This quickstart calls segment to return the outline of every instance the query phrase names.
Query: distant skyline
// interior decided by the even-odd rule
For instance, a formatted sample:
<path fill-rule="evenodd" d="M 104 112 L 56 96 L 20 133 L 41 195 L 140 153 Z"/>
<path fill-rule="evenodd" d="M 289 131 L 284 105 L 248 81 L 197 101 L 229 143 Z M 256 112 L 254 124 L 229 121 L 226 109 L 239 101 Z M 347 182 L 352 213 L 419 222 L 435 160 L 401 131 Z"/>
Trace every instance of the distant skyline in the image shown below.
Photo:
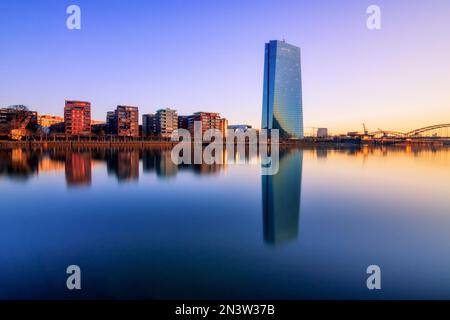
<path fill-rule="evenodd" d="M 220 112 L 232 124 L 248 123 L 260 128 L 263 89 L 264 43 L 283 39 L 301 48 L 302 64 L 303 105 L 305 133 L 312 127 L 328 127 L 332 133 L 361 130 L 363 121 L 371 131 L 378 128 L 406 131 L 423 126 L 450 121 L 450 43 L 448 39 L 450 4 L 448 0 L 405 0 L 289 1 L 285 0 L 211 1 L 85 0 L 73 1 L 58 0 L 0 2 L 0 40 L 3 45 L 0 54 L 0 107 L 23 103 L 44 114 L 63 115 L 64 100 L 84 100 L 92 102 L 92 119 L 105 120 L 107 112 L 119 105 L 138 105 L 140 115 L 168 107 L 177 109 L 180 116 L 203 110 Z M 373 3 L 381 7 L 382 29 L 374 32 L 366 28 L 366 8 Z M 82 29 L 69 31 L 66 27 L 66 7 L 74 3 L 81 7 Z"/>

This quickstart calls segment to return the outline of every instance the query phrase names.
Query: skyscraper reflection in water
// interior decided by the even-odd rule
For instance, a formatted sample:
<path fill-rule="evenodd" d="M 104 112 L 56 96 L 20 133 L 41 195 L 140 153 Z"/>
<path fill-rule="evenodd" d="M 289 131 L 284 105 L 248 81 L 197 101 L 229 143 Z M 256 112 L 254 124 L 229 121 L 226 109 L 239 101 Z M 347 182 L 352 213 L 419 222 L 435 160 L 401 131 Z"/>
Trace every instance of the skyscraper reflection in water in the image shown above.
<path fill-rule="evenodd" d="M 296 239 L 298 236 L 300 209 L 302 174 L 303 151 L 295 149 L 287 150 L 280 149 L 280 164 L 278 173 L 275 175 L 270 175 L 262 176 L 262 188 L 264 241 L 269 244 L 274 245 L 282 244 Z"/>

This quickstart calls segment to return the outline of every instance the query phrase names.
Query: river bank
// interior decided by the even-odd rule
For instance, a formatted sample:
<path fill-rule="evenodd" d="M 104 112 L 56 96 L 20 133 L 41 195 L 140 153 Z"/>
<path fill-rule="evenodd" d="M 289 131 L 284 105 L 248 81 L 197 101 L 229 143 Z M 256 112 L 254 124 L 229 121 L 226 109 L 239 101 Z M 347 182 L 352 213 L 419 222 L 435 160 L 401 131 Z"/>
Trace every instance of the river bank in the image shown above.
<path fill-rule="evenodd" d="M 72 148 L 77 148 L 81 147 L 86 148 L 113 148 L 128 147 L 139 148 L 164 147 L 172 147 L 178 144 L 180 142 L 163 140 L 146 140 L 124 141 L 50 141 L 16 141 L 0 140 L 0 147 L 7 148 L 50 148 L 57 147 Z M 315 147 L 359 147 L 365 145 L 420 145 L 443 146 L 449 146 L 450 142 L 434 141 L 406 141 L 391 143 L 372 141 L 371 142 L 354 140 L 335 141 L 327 140 L 329 141 L 304 139 L 300 141 L 285 141 L 278 144 L 282 146 Z M 227 146 L 225 142 L 223 146 Z"/>

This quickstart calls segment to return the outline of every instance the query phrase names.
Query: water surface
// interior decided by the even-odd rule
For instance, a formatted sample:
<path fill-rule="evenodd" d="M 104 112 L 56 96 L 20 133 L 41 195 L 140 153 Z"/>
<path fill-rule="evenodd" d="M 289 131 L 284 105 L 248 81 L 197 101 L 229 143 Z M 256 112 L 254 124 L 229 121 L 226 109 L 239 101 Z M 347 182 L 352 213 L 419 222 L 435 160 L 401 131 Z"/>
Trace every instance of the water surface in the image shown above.
<path fill-rule="evenodd" d="M 42 298 L 187 299 L 231 298 L 238 299 L 332 299 L 450 298 L 450 148 L 441 148 L 400 146 L 387 148 L 317 149 L 281 149 L 279 174 L 272 176 L 261 176 L 257 158 L 246 159 L 246 164 L 234 165 L 229 163 L 236 155 L 224 154 L 225 165 L 176 166 L 171 162 L 169 149 L 34 149 L 0 149 L 0 299 Z M 66 290 L 66 267 L 73 264 L 80 265 L 82 272 L 82 291 Z M 373 264 L 380 265 L 382 273 L 382 290 L 369 291 L 366 286 L 366 267 Z"/>

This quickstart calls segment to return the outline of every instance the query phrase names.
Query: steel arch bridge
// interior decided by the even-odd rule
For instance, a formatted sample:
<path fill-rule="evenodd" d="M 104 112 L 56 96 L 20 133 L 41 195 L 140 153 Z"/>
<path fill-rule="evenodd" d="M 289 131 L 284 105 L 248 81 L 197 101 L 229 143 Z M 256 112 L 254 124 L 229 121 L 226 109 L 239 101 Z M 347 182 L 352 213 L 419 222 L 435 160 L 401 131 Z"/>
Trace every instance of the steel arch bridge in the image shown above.
<path fill-rule="evenodd" d="M 406 134 L 407 137 L 412 137 L 417 136 L 423 133 L 440 129 L 446 129 L 450 128 L 450 124 L 441 124 L 437 125 L 429 126 L 418 129 L 413 130 L 407 133 Z M 448 138 L 448 133 L 447 136 Z"/>
<path fill-rule="evenodd" d="M 450 123 L 446 124 L 440 124 L 436 125 L 428 126 L 410 131 L 405 133 L 406 132 L 393 131 L 389 131 L 378 129 L 378 131 L 372 132 L 368 134 L 375 137 L 389 137 L 402 139 L 415 138 L 419 138 L 423 135 L 433 131 L 441 130 L 439 131 L 441 132 L 445 131 L 445 133 L 438 136 L 436 133 L 435 137 L 442 138 L 450 138 Z"/>
<path fill-rule="evenodd" d="M 378 131 L 370 132 L 369 134 L 370 136 L 379 137 L 388 137 L 399 138 L 403 138 L 405 137 L 405 133 L 396 131 L 388 131 L 379 129 Z"/>

